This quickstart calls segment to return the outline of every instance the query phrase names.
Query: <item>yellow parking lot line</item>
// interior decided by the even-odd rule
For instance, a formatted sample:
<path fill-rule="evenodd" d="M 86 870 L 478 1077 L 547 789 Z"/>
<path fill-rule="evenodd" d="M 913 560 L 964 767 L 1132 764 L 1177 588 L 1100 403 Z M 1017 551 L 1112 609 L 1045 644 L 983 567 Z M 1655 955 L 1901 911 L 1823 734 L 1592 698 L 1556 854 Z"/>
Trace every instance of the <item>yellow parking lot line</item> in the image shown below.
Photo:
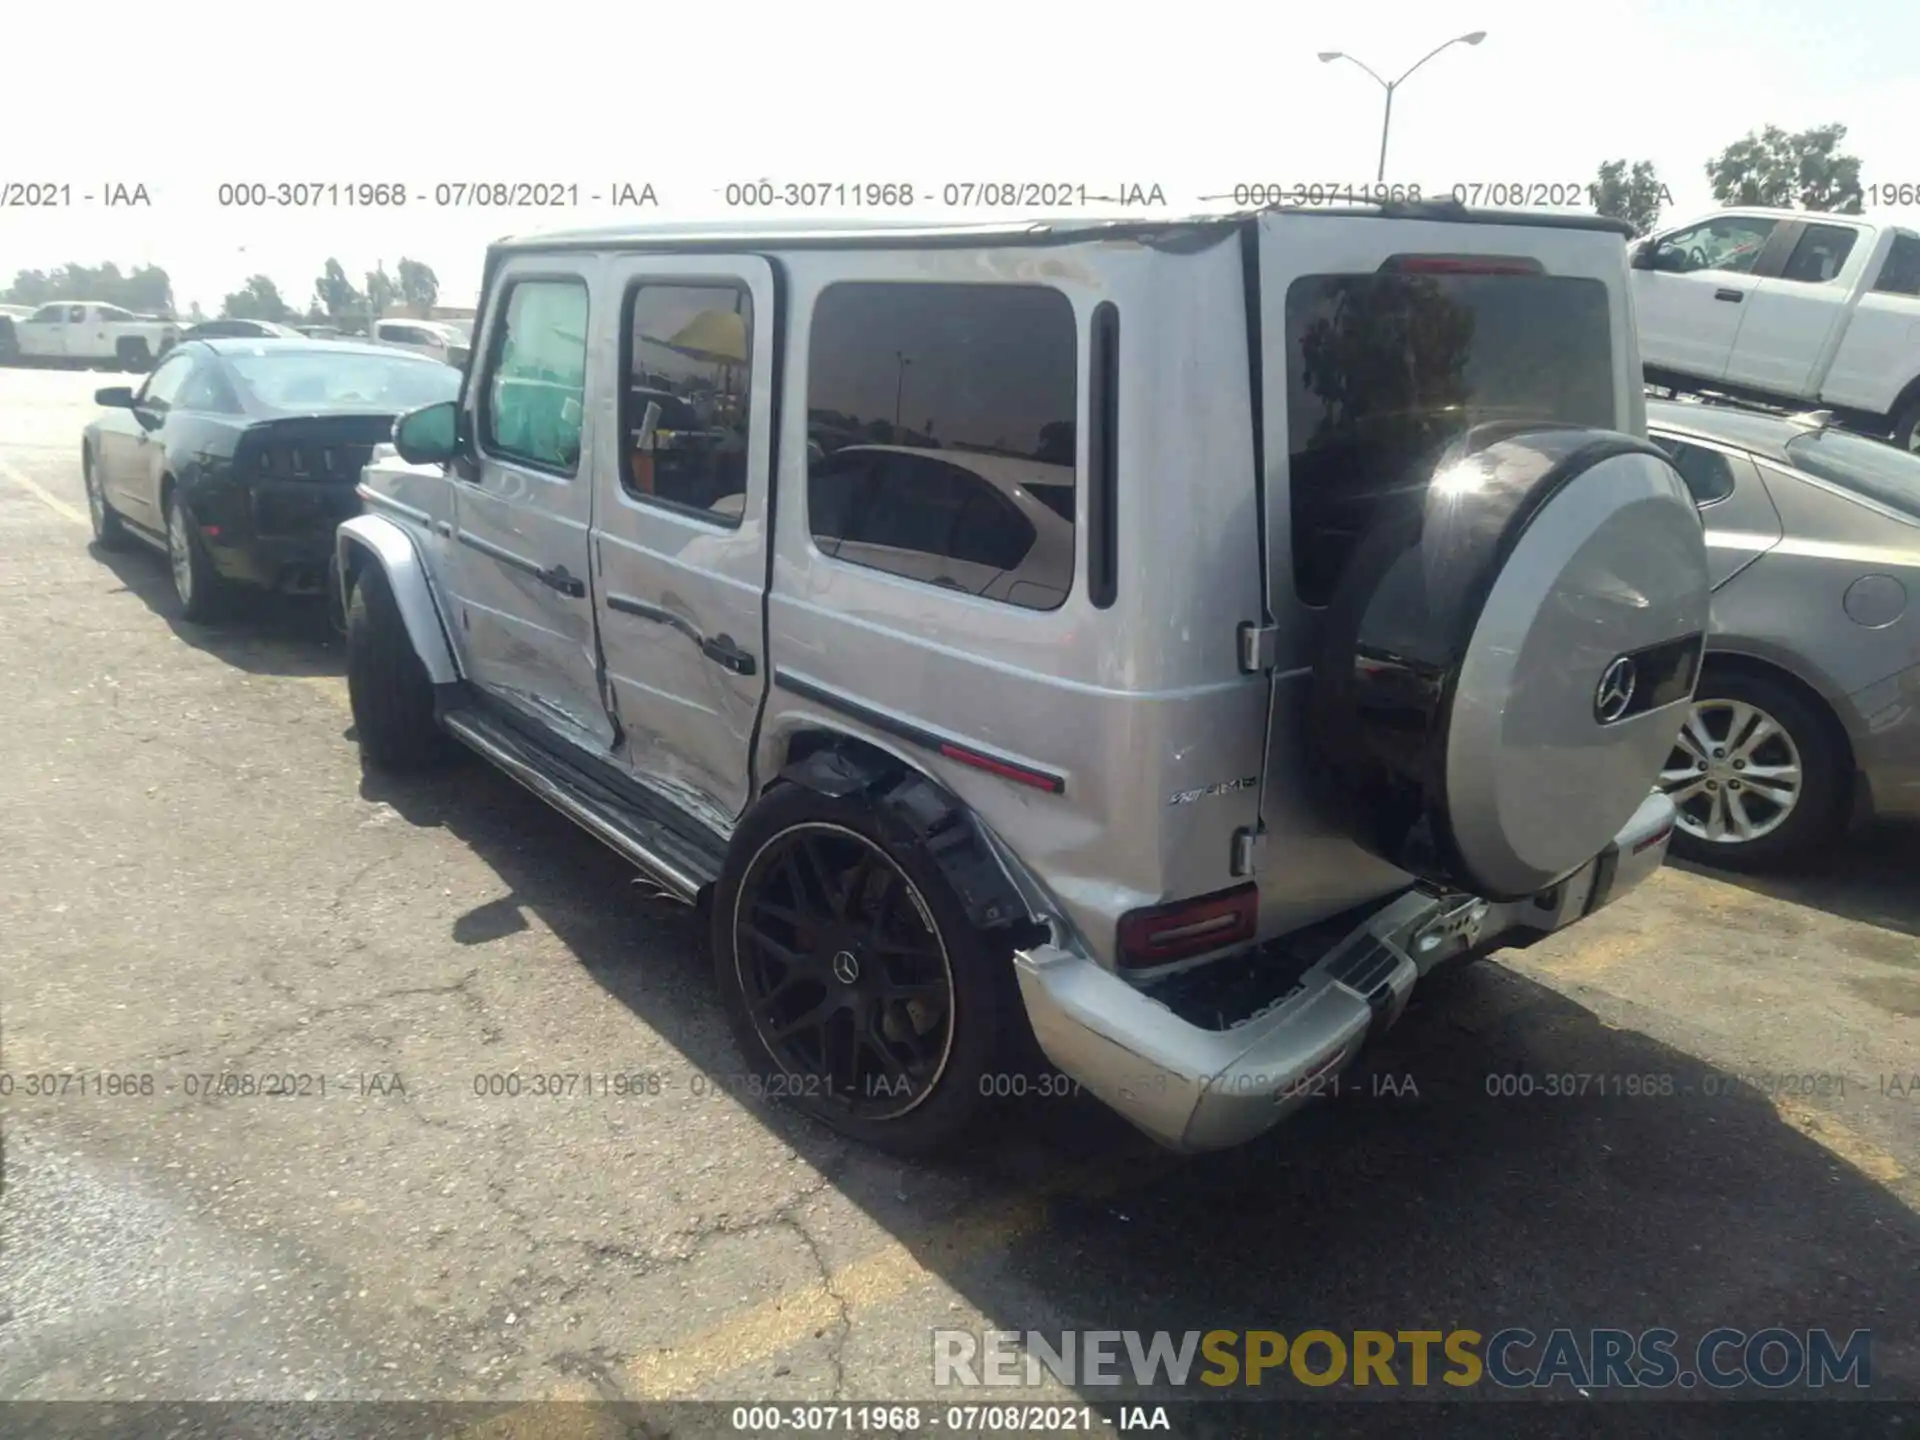
<path fill-rule="evenodd" d="M 1790 1097 L 1780 1097 L 1773 1101 L 1774 1108 L 1784 1123 L 1878 1183 L 1891 1188 L 1907 1177 L 1907 1170 L 1896 1157 L 1859 1134 L 1829 1114 Z"/>
<path fill-rule="evenodd" d="M 896 1301 L 935 1281 L 941 1269 L 1007 1249 L 1016 1240 L 1045 1226 L 1048 1199 L 1060 1196 L 1091 1200 L 1151 1181 L 1176 1158 L 1118 1156 L 970 1212 L 910 1243 L 894 1240 L 818 1282 L 791 1290 L 672 1346 L 634 1359 L 624 1372 L 624 1387 L 634 1399 L 683 1398 L 722 1376 L 785 1351 L 828 1326 Z"/>
<path fill-rule="evenodd" d="M 39 500 L 49 509 L 63 518 L 83 527 L 91 528 L 91 521 L 86 513 L 75 509 L 40 485 L 6 464 L 0 461 L 0 477 Z"/>

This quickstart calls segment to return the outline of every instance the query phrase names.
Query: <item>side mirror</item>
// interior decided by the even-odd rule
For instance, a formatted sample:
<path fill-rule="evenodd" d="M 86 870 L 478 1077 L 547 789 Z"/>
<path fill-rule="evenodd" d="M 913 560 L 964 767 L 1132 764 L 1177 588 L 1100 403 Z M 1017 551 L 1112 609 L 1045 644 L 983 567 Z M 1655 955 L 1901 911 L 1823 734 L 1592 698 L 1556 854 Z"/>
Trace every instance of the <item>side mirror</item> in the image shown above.
<path fill-rule="evenodd" d="M 1634 245 L 1630 254 L 1630 268 L 1641 270 L 1651 270 L 1656 269 L 1657 241 L 1650 237 L 1641 240 Z"/>
<path fill-rule="evenodd" d="M 132 408 L 134 403 L 131 387 L 121 386 L 98 388 L 94 395 L 95 404 L 107 408 Z"/>
<path fill-rule="evenodd" d="M 446 464 L 457 455 L 457 402 L 445 401 L 417 409 L 401 416 L 394 426 L 393 443 L 401 458 L 411 464 Z"/>

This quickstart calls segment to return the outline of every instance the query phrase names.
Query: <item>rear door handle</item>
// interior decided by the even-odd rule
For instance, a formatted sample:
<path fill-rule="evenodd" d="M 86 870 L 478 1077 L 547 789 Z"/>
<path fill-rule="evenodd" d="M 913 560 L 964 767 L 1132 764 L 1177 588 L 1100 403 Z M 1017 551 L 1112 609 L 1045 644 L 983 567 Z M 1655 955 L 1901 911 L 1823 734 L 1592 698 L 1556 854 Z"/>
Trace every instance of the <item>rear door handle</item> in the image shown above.
<path fill-rule="evenodd" d="M 700 642 L 700 648 L 703 655 L 733 673 L 749 677 L 755 673 L 756 666 L 754 657 L 735 643 L 730 636 L 723 634 Z"/>
<path fill-rule="evenodd" d="M 1744 299 L 1744 293 L 1736 289 L 1722 288 L 1715 291 L 1714 298 L 1718 301 L 1722 301 L 1739 304 Z"/>
<path fill-rule="evenodd" d="M 572 598 L 583 598 L 586 593 L 586 586 L 583 579 L 572 576 L 564 565 L 540 572 L 539 578 L 547 585 Z"/>

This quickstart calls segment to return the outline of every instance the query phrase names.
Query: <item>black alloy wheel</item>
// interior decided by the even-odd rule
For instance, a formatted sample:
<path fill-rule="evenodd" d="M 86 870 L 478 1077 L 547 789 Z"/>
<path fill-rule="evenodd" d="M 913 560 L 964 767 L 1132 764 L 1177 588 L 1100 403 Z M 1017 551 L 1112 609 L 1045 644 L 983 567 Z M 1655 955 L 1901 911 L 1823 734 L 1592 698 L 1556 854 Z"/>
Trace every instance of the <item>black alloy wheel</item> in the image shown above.
<path fill-rule="evenodd" d="M 942 1082 L 955 1041 L 955 982 L 951 958 L 919 890 L 896 862 L 866 837 L 840 825 L 816 822 L 788 827 L 762 846 L 750 863 L 738 892 L 734 930 L 738 985 L 757 1037 L 792 1082 L 858 1123 L 897 1121 L 926 1102 Z"/>

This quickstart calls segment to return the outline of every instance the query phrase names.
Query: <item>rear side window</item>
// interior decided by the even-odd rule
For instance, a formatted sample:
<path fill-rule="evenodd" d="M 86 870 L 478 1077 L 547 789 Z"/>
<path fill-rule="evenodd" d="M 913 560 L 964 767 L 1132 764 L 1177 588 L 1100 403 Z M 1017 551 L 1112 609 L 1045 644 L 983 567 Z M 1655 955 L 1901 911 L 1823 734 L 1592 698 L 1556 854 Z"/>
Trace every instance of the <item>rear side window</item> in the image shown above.
<path fill-rule="evenodd" d="M 1698 506 L 1706 507 L 1733 494 L 1736 484 L 1731 464 L 1724 455 L 1710 449 L 1661 436 L 1652 436 L 1653 443 L 1667 452 Z"/>
<path fill-rule="evenodd" d="M 1824 430 L 1795 437 L 1784 446 L 1787 454 L 1797 468 L 1920 520 L 1920 454 L 1838 430 Z"/>
<path fill-rule="evenodd" d="M 808 368 L 809 524 L 818 547 L 841 560 L 1032 609 L 1056 609 L 1072 584 L 1076 474 L 1077 328 L 1071 304 L 1060 292 L 1036 286 L 846 283 L 826 288 L 815 306 Z"/>
<path fill-rule="evenodd" d="M 1920 237 L 1898 233 L 1894 239 L 1873 289 L 1878 292 L 1920 297 Z"/>
<path fill-rule="evenodd" d="M 492 337 L 490 361 L 482 396 L 481 435 L 485 448 L 496 456 L 569 477 L 576 473 L 580 459 L 587 346 L 588 292 L 584 283 L 573 278 L 512 281 L 502 301 L 501 318 Z"/>
<path fill-rule="evenodd" d="M 1809 283 L 1826 283 L 1837 277 L 1858 238 L 1858 232 L 1849 227 L 1810 224 L 1804 230 L 1782 270 L 1781 279 Z"/>
<path fill-rule="evenodd" d="M 1288 290 L 1286 327 L 1292 540 L 1296 593 L 1305 604 L 1327 604 L 1354 544 L 1395 496 L 1421 494 L 1443 450 L 1473 426 L 1488 421 L 1541 420 L 1607 428 L 1617 426 L 1609 295 L 1601 280 L 1527 274 L 1383 273 L 1298 278 Z"/>
<path fill-rule="evenodd" d="M 755 318 L 749 290 L 731 283 L 656 283 L 642 281 L 628 296 L 626 382 L 621 395 L 624 488 L 637 499 L 699 513 L 699 518 L 731 527 L 740 524 L 748 478 L 751 367 Z M 644 433 L 648 405 L 659 407 L 653 432 Z"/>

